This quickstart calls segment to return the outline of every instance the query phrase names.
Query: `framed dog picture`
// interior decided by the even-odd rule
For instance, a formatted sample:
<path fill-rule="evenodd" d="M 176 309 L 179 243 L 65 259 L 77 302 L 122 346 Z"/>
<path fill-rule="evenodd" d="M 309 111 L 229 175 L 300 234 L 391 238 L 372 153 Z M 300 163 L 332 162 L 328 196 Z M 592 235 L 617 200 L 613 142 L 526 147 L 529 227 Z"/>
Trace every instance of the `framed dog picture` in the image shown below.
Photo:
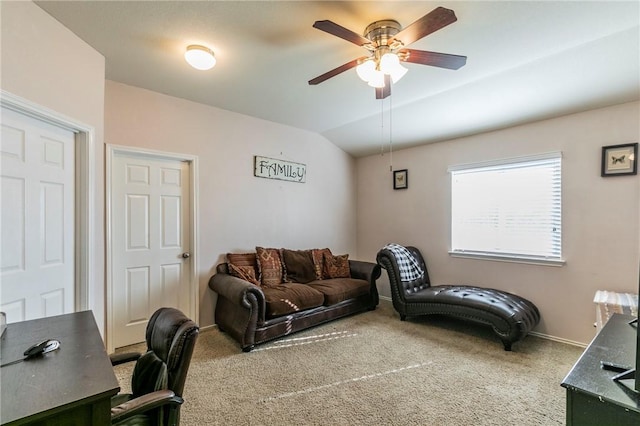
<path fill-rule="evenodd" d="M 636 160 L 638 152 L 638 143 L 631 143 L 627 144 L 604 146 L 602 148 L 602 159 L 601 176 L 606 177 L 610 176 L 631 175 L 637 175 L 637 164 Z"/>
<path fill-rule="evenodd" d="M 408 187 L 408 172 L 407 168 L 402 170 L 397 170 L 393 172 L 393 186 L 394 190 L 401 189 L 407 189 Z"/>

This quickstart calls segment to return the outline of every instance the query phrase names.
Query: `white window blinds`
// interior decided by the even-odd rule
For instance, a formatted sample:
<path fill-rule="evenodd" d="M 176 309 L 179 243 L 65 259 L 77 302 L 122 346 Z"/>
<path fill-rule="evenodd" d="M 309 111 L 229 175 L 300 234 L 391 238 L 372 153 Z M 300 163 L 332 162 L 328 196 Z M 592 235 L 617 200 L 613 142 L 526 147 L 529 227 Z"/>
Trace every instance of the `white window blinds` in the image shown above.
<path fill-rule="evenodd" d="M 476 165 L 450 167 L 452 192 L 451 243 L 452 254 L 461 253 L 506 257 L 557 260 L 561 260 L 561 153 L 553 153 L 537 156 Z"/>

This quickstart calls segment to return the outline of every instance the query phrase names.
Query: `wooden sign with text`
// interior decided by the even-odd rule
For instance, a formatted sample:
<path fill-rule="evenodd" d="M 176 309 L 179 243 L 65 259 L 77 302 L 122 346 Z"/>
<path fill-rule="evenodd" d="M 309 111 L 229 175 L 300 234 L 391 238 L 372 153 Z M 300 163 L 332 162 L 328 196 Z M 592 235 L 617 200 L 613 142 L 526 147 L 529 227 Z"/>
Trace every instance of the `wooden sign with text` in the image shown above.
<path fill-rule="evenodd" d="M 302 164 L 265 157 L 259 156 L 254 156 L 254 176 L 259 177 L 304 183 L 306 179 L 306 165 Z"/>

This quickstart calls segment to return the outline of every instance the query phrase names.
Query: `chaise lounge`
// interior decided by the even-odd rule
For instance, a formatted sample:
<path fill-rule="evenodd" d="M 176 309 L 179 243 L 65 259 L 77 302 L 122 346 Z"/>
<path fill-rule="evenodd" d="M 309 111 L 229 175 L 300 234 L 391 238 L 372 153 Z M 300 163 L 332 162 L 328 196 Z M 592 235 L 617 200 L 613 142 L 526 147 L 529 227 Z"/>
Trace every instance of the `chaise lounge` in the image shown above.
<path fill-rule="evenodd" d="M 412 246 L 404 247 L 390 243 L 377 253 L 377 263 L 386 270 L 389 278 L 393 305 L 403 322 L 408 316 L 442 315 L 491 326 L 502 342 L 506 351 L 510 351 L 513 343 L 522 339 L 539 323 L 540 315 L 536 306 L 531 302 L 519 296 L 501 290 L 464 285 L 445 285 L 431 286 L 425 262 L 419 250 Z"/>

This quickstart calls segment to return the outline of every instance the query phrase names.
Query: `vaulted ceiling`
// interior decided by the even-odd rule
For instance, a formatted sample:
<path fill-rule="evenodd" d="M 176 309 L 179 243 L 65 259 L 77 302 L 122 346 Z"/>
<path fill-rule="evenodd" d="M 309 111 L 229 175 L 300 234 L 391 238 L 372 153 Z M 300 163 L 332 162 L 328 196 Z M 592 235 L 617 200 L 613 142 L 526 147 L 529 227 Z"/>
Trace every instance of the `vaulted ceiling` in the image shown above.
<path fill-rule="evenodd" d="M 106 79 L 319 133 L 353 156 L 371 155 L 392 142 L 394 149 L 440 141 L 542 119 L 640 99 L 640 3 L 636 1 L 379 1 L 36 1 L 38 5 L 106 57 Z M 456 71 L 407 63 L 408 73 L 392 89 L 392 96 L 383 101 L 375 99 L 374 92 L 351 69 L 316 86 L 307 85 L 308 80 L 367 53 L 363 48 L 311 27 L 315 21 L 328 19 L 361 35 L 369 23 L 383 19 L 396 19 L 404 28 L 440 5 L 455 11 L 458 21 L 410 45 L 412 48 L 467 56 L 467 65 Z M 197 71 L 188 66 L 182 56 L 188 44 L 204 44 L 214 50 L 219 63 L 210 71 Z"/>

